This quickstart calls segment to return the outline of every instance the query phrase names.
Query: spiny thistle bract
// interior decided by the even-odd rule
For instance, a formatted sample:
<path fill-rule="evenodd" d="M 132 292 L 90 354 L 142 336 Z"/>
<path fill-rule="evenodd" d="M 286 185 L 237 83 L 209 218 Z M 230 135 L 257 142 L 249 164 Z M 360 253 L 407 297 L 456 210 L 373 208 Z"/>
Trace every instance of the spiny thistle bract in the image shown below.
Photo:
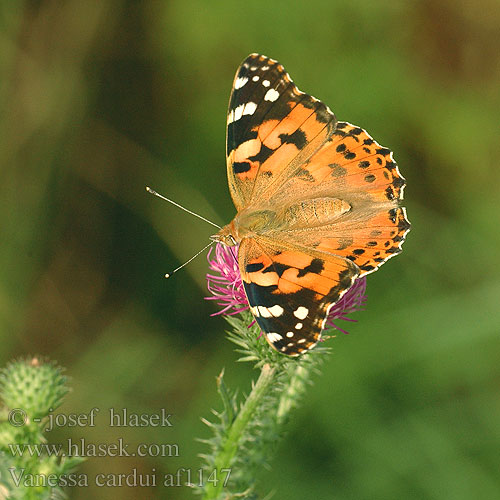
<path fill-rule="evenodd" d="M 0 373 L 0 395 L 4 403 L 9 409 L 20 408 L 26 412 L 30 420 L 45 417 L 51 409 L 57 408 L 61 403 L 64 396 L 68 390 L 66 386 L 67 379 L 63 374 L 63 369 L 52 363 L 42 362 L 36 358 L 28 360 L 20 360 L 9 363 Z"/>
<path fill-rule="evenodd" d="M 43 432 L 47 425 L 47 415 L 58 408 L 68 390 L 66 384 L 67 380 L 61 368 L 55 364 L 35 357 L 11 362 L 0 371 L 0 396 L 2 404 L 0 411 L 0 498 L 6 498 L 20 500 L 64 498 L 64 494 L 59 485 L 59 478 L 66 476 L 79 464 L 84 460 L 80 457 L 59 457 L 58 453 L 53 454 L 55 447 L 48 448 Z"/>

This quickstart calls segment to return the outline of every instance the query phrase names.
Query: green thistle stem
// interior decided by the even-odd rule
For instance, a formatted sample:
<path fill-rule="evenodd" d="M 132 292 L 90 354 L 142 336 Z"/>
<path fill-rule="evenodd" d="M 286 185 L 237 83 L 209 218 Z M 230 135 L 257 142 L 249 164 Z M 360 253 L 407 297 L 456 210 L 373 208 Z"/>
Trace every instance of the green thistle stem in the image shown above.
<path fill-rule="evenodd" d="M 291 410 L 297 407 L 321 361 L 327 349 L 319 345 L 313 353 L 308 353 L 297 359 L 284 356 L 272 349 L 268 345 L 260 336 L 260 330 L 257 325 L 247 326 L 253 319 L 247 310 L 240 318 L 233 316 L 225 317 L 233 328 L 227 332 L 229 340 L 237 345 L 237 351 L 240 355 L 239 361 L 253 362 L 259 371 L 259 375 L 250 392 L 241 402 L 236 392 L 225 385 L 223 370 L 217 379 L 217 388 L 224 408 L 220 412 L 212 410 L 217 419 L 213 422 L 202 419 L 210 427 L 212 436 L 208 439 L 200 440 L 209 446 L 209 452 L 201 455 L 206 479 L 204 485 L 196 489 L 204 500 L 226 500 L 240 498 L 257 499 L 255 488 L 261 467 L 268 463 L 285 432 L 287 420 Z"/>
<path fill-rule="evenodd" d="M 225 476 L 220 469 L 230 469 L 234 457 L 238 449 L 238 445 L 242 436 L 256 409 L 262 399 L 267 393 L 276 373 L 276 367 L 272 367 L 268 364 L 264 364 L 258 379 L 238 414 L 228 429 L 227 436 L 215 458 L 214 464 L 219 478 Z M 208 482 L 205 485 L 204 500 L 214 500 L 218 498 L 224 488 L 223 479 L 216 483 Z"/>
<path fill-rule="evenodd" d="M 297 403 L 304 390 L 304 386 L 310 375 L 310 371 L 308 366 L 303 364 L 297 364 L 291 375 L 288 383 L 285 387 L 285 389 L 280 399 L 277 414 L 277 421 L 279 425 L 284 423 L 290 411 Z"/>

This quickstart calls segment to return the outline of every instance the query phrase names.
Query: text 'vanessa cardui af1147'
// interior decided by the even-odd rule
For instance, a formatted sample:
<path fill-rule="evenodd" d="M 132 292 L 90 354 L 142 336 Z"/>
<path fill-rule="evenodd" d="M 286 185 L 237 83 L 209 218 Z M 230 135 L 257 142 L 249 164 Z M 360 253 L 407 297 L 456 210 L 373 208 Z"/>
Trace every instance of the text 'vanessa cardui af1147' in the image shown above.
<path fill-rule="evenodd" d="M 296 356 L 310 349 L 319 341 L 329 310 L 352 285 L 356 279 L 374 271 L 399 252 L 410 226 L 404 208 L 399 206 L 405 183 L 390 150 L 380 145 L 364 130 L 349 123 L 339 121 L 325 104 L 297 88 L 281 64 L 262 55 L 252 54 L 241 64 L 234 79 L 227 120 L 227 171 L 230 193 L 237 211 L 235 218 L 212 238 L 229 246 L 239 245 L 238 263 L 251 311 L 271 346 L 285 355 Z"/>

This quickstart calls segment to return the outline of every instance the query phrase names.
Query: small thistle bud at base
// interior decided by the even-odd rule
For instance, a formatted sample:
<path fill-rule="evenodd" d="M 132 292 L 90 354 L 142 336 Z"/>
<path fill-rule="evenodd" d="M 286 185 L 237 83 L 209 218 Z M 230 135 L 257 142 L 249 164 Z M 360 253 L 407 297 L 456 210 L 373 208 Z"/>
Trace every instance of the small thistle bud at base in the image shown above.
<path fill-rule="evenodd" d="M 62 374 L 63 370 L 56 363 L 44 362 L 35 357 L 30 359 L 22 359 L 9 363 L 4 369 L 0 370 L 0 396 L 6 406 L 10 409 L 19 408 L 25 411 L 30 419 L 45 417 L 51 409 L 57 408 L 61 403 L 62 399 L 68 390 L 66 386 L 67 378 Z"/>

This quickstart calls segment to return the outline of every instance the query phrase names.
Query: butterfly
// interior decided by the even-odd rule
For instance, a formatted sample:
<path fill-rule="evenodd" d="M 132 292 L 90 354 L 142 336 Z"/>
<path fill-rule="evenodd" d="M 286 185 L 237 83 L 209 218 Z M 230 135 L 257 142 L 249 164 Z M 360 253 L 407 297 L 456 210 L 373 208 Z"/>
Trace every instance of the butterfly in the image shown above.
<path fill-rule="evenodd" d="M 270 345 L 284 355 L 297 356 L 316 346 L 330 309 L 359 278 L 375 271 L 390 258 L 399 253 L 410 225 L 404 208 L 399 206 L 405 183 L 390 150 L 380 145 L 363 129 L 347 122 L 338 121 L 333 112 L 321 101 L 299 90 L 280 63 L 263 55 L 251 54 L 240 65 L 234 79 L 227 117 L 227 174 L 230 193 L 237 212 L 233 220 L 212 238 L 228 246 L 238 245 L 238 264 L 250 309 Z"/>

